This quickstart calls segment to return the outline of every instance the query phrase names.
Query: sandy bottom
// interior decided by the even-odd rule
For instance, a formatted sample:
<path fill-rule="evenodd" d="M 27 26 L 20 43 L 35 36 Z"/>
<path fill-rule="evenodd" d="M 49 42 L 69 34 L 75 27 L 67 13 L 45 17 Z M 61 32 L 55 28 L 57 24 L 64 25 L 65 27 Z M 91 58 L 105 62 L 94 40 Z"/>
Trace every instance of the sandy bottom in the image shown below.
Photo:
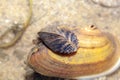
<path fill-rule="evenodd" d="M 52 78 L 39 75 L 36 73 L 26 65 L 26 58 L 28 55 L 30 50 L 34 45 L 32 44 L 32 40 L 36 38 L 38 32 L 43 28 L 54 23 L 65 24 L 73 26 L 88 27 L 86 26 L 94 25 L 101 29 L 102 30 L 109 32 L 115 35 L 120 41 L 120 1 L 118 0 L 70 0 L 33 0 L 33 6 L 32 4 L 33 11 L 32 20 L 31 18 L 31 23 L 24 33 L 20 40 L 14 45 L 8 48 L 4 49 L 0 48 L 0 80 L 63 80 L 65 79 L 56 78 Z M 29 14 L 29 6 L 28 8 L 29 3 L 28 0 L 1 0 L 0 3 L 0 36 L 7 30 L 11 28 L 14 24 L 18 24 L 20 25 L 26 22 L 27 19 Z M 94 80 L 120 80 L 120 69 L 117 70 L 117 71 L 110 75 L 101 77 Z M 9 37 L 6 37 L 4 41 L 9 42 L 12 37 L 15 37 L 9 33 Z M 1 44 L 3 42 L 1 41 L 0 41 Z"/>

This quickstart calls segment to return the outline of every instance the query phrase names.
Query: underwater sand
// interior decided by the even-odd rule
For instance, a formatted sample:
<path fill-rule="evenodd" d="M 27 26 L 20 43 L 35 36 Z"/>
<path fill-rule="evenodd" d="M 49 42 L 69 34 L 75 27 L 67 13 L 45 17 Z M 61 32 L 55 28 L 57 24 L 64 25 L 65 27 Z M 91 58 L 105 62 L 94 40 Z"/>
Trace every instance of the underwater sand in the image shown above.
<path fill-rule="evenodd" d="M 33 11 L 32 20 L 31 18 L 31 23 L 24 33 L 20 40 L 14 45 L 9 48 L 5 49 L 0 49 L 0 80 L 35 80 L 36 77 L 36 80 L 63 80 L 63 79 L 44 77 L 46 76 L 41 76 L 37 74 L 31 69 L 26 65 L 26 58 L 28 55 L 30 50 L 34 45 L 32 44 L 32 40 L 36 38 L 38 32 L 43 28 L 47 26 L 55 23 L 64 24 L 75 26 L 86 27 L 91 25 L 95 25 L 96 26 L 102 30 L 109 32 L 117 36 L 117 37 L 120 41 L 120 1 L 118 0 L 33 0 L 33 6 L 32 4 Z M 28 0 L 1 0 L 0 3 L 0 36 L 15 23 L 19 23 L 20 24 L 25 23 L 28 17 L 29 8 L 28 5 L 29 4 Z M 94 80 L 120 80 L 120 69 L 117 70 L 117 71 L 110 75 L 101 77 Z M 9 39 L 5 41 L 9 41 Z"/>

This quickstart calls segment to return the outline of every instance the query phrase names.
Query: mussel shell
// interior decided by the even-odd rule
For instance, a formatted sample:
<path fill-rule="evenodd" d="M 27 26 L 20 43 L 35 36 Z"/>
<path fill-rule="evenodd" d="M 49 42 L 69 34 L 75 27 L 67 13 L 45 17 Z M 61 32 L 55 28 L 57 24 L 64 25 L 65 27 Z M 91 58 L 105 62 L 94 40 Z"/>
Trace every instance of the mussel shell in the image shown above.
<path fill-rule="evenodd" d="M 58 34 L 46 32 L 40 32 L 38 33 L 39 35 L 38 39 L 42 41 L 44 45 L 45 43 L 46 47 L 50 48 L 53 52 L 63 54 L 70 54 L 76 52 L 78 48 L 77 45 L 78 45 L 78 41 L 76 35 L 73 33 L 69 31 L 65 31 L 67 32 L 63 32 L 65 33 L 64 36 Z"/>
<path fill-rule="evenodd" d="M 79 47 L 76 53 L 77 54 L 75 54 L 71 56 L 67 56 L 59 55 L 55 53 L 48 48 L 42 43 L 39 44 L 38 49 L 37 51 L 31 52 L 28 58 L 28 63 L 35 71 L 39 73 L 47 76 L 51 76 L 65 78 L 79 78 L 94 77 L 92 76 L 96 77 L 112 73 L 114 71 L 120 66 L 120 45 L 118 40 L 114 36 L 109 33 L 102 32 L 98 29 L 94 28 L 96 29 L 91 30 L 92 29 L 88 29 L 88 31 L 82 29 L 78 30 L 77 28 L 76 33 L 76 34 L 78 41 L 78 45 Z M 90 30 L 90 34 L 89 33 Z"/>

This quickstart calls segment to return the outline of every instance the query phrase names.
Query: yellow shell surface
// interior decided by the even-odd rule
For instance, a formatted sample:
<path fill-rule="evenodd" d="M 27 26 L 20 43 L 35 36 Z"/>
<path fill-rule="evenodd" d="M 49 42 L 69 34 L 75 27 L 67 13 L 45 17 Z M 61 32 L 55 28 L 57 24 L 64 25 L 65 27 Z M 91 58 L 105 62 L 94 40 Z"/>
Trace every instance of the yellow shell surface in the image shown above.
<path fill-rule="evenodd" d="M 79 46 L 78 44 L 79 48 L 76 54 L 68 57 L 69 56 L 64 56 L 64 57 L 59 55 L 52 52 L 48 53 L 50 56 L 57 60 L 61 62 L 72 64 L 82 64 L 89 63 L 93 63 L 105 60 L 105 59 L 113 54 L 114 48 L 115 47 L 113 43 L 109 38 L 108 34 L 106 34 L 106 35 L 102 33 L 97 29 L 84 28 L 86 29 L 82 30 L 84 29 L 80 29 L 78 34 L 77 35 Z"/>
<path fill-rule="evenodd" d="M 72 56 L 66 57 L 60 56 L 51 52 L 48 54 L 57 60 L 61 62 L 72 64 L 81 64 L 90 63 L 94 63 L 99 61 L 103 61 L 104 60 L 111 55 L 112 55 L 112 53 L 114 49 L 112 46 L 112 44 L 108 44 L 104 46 L 105 47 L 99 48 L 90 49 L 80 48 L 78 49 L 77 54 L 76 54 Z"/>

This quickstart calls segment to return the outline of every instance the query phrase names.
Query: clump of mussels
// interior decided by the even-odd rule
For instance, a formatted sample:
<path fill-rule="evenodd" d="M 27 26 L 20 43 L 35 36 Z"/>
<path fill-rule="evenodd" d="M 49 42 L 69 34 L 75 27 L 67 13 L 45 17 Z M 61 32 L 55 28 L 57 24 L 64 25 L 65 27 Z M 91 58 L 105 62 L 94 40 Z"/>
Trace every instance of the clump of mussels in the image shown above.
<path fill-rule="evenodd" d="M 39 32 L 37 40 L 34 40 L 35 45 L 36 45 L 31 51 L 28 57 L 28 64 L 37 72 L 43 75 L 56 77 L 67 78 L 75 78 L 73 79 L 85 78 L 96 77 L 109 74 L 117 70 L 120 65 L 120 46 L 119 42 L 116 37 L 111 34 L 107 32 L 104 32 L 98 29 L 97 27 L 93 26 L 81 28 L 77 27 L 73 28 L 66 26 L 57 26 L 55 30 L 51 31 L 49 29 L 49 27 L 48 27 L 42 31 Z"/>

